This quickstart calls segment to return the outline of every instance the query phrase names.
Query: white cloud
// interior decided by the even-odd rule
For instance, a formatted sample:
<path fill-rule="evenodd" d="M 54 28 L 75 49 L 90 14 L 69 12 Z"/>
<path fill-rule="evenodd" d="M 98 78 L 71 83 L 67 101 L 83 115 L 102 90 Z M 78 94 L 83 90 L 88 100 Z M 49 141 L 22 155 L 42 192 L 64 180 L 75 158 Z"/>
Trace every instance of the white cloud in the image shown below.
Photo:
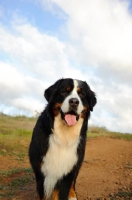
<path fill-rule="evenodd" d="M 67 26 L 73 45 L 75 44 L 76 50 L 74 57 L 74 59 L 80 60 L 80 63 L 84 63 L 85 66 L 90 64 L 95 67 L 97 67 L 103 71 L 105 68 L 111 72 L 115 72 L 117 77 L 119 76 L 121 80 L 128 76 L 129 80 L 132 73 L 132 61 L 131 57 L 132 53 L 132 42 L 131 38 L 132 32 L 132 16 L 129 12 L 129 1 L 125 1 L 113 0 L 112 1 L 106 0 L 92 1 L 88 0 L 77 1 L 77 0 L 70 1 L 70 0 L 64 1 L 66 0 L 52 0 L 52 2 L 57 3 L 65 13 L 69 15 Z"/>
<path fill-rule="evenodd" d="M 98 103 L 95 107 L 94 111 L 91 118 L 90 123 L 95 124 L 99 126 L 104 126 L 113 131 L 127 132 L 131 132 L 132 128 L 131 118 L 132 114 L 132 93 L 131 86 L 124 85 L 123 83 L 121 84 L 117 84 L 113 82 L 110 83 L 112 84 L 106 84 L 104 81 L 100 82 L 97 79 L 94 84 L 96 87 L 95 91 L 97 91 L 97 97 Z"/>
<path fill-rule="evenodd" d="M 87 0 L 81 0 L 83 1 L 75 0 L 72 1 L 68 0 L 52 0 L 47 2 L 52 4 L 52 10 L 55 2 L 68 16 L 67 21 L 65 29 L 68 34 L 70 39 L 69 56 L 71 56 L 76 64 L 84 69 L 85 76 L 92 84 L 97 94 L 98 99 L 98 103 L 94 113 L 92 114 L 91 123 L 93 122 L 99 125 L 103 125 L 113 130 L 127 131 L 132 132 L 132 126 L 130 121 L 132 114 L 130 111 L 132 108 L 132 94 L 131 90 L 132 78 L 132 57 L 131 59 L 132 51 L 132 42 L 131 38 L 132 34 L 132 16 L 129 10 L 130 1 L 126 1 L 114 0 L 110 1 L 106 0 L 93 1 Z"/>
<path fill-rule="evenodd" d="M 14 112 L 11 110 L 16 109 L 33 114 L 37 110 L 42 110 L 46 102 L 43 97 L 43 90 L 58 79 L 64 77 L 71 77 L 86 80 L 97 95 L 98 102 L 91 116 L 90 123 L 101 126 L 105 126 L 111 130 L 125 132 L 132 132 L 132 125 L 131 121 L 132 111 L 132 94 L 131 90 L 132 78 L 132 61 L 131 57 L 132 53 L 132 16 L 129 11 L 129 1 L 110 0 L 81 0 L 66 0 L 38 0 L 44 2 L 44 6 L 48 5 L 48 10 L 60 16 L 67 16 L 67 20 L 58 34 L 58 37 L 41 32 L 24 19 L 14 14 L 13 20 L 9 29 L 0 24 L 0 50 L 3 56 L 0 66 L 0 88 L 1 96 L 0 101 L 2 105 L 8 105 L 8 109 L 3 107 L 7 112 Z M 63 42 L 58 38 L 62 34 Z"/>
<path fill-rule="evenodd" d="M 43 82 L 39 80 L 23 74 L 16 68 L 18 67 L 13 66 L 8 63 L 0 62 L 0 67 L 1 65 L 0 72 L 0 104 L 4 106 L 0 109 L 3 109 L 9 111 L 11 109 L 12 110 L 16 108 L 19 110 L 24 110 L 29 112 L 26 113 L 30 114 L 32 113 L 33 114 L 38 107 L 39 112 L 40 110 L 40 106 L 42 111 L 44 104 L 45 103 L 44 101 L 43 94 L 44 86 Z M 43 107 L 42 106 L 42 101 L 43 103 Z M 35 105 L 37 105 L 36 107 L 35 109 Z M 5 108 L 8 107 L 10 107 L 10 109 L 9 108 Z"/>
<path fill-rule="evenodd" d="M 67 55 L 65 51 L 65 44 L 60 41 L 55 37 L 47 35 L 48 34 L 41 33 L 34 27 L 33 27 L 29 24 L 24 24 L 22 25 L 17 25 L 13 26 L 14 31 L 13 34 L 2 27 L 0 29 L 0 38 L 2 38 L 2 40 L 0 40 L 0 47 L 3 51 L 11 56 L 13 60 L 15 60 L 19 66 L 23 67 L 23 70 L 28 70 L 33 74 L 34 74 L 43 80 L 44 76 L 48 81 L 51 77 L 51 79 L 55 80 L 54 76 L 55 74 L 59 77 L 61 77 L 63 73 L 64 74 L 66 69 L 69 65 L 69 63 Z"/>
<path fill-rule="evenodd" d="M 0 62 L 0 87 L 1 95 L 0 101 L 1 105 L 5 105 L 1 108 L 8 112 L 15 113 L 15 108 L 22 110 L 26 113 L 33 114 L 35 110 L 43 109 L 42 105 L 45 105 L 46 101 L 45 101 L 43 96 L 44 90 L 56 81 L 57 79 L 65 77 L 75 77 L 83 78 L 79 70 L 73 68 L 71 73 L 70 65 L 67 54 L 65 51 L 66 45 L 60 41 L 55 37 L 47 35 L 48 34 L 41 33 L 34 27 L 29 24 L 23 24 L 23 21 L 22 24 L 12 25 L 13 33 L 1 25 L 0 30 L 0 51 L 3 52 L 2 56 L 7 59 Z M 11 109 L 6 108 L 7 106 Z"/>

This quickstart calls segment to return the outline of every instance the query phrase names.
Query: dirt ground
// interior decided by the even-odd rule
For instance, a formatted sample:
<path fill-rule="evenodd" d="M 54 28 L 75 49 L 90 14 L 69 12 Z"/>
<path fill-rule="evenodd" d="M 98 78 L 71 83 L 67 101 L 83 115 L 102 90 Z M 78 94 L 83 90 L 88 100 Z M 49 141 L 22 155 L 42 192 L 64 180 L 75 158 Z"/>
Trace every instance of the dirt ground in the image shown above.
<path fill-rule="evenodd" d="M 93 139 L 88 139 L 86 147 L 85 158 L 78 177 L 76 185 L 76 191 L 78 200 L 89 200 L 87 199 L 96 200 L 112 200 L 119 199 L 132 200 L 132 141 L 126 141 L 121 139 L 101 138 L 97 138 Z M 27 184 L 21 189 L 16 191 L 13 197 L 0 197 L 3 200 L 7 199 L 18 200 L 37 200 L 36 188 L 35 183 L 34 176 L 31 172 L 31 181 Z M 30 167 L 29 160 L 28 162 L 28 157 L 25 157 L 23 161 L 16 160 L 16 158 L 12 156 L 4 156 L 0 155 L 0 170 L 8 170 L 16 168 L 25 167 Z M 4 184 L 10 180 L 6 177 L 5 180 L 3 178 L 2 183 Z M 23 174 L 19 174 L 19 176 L 23 177 Z"/>

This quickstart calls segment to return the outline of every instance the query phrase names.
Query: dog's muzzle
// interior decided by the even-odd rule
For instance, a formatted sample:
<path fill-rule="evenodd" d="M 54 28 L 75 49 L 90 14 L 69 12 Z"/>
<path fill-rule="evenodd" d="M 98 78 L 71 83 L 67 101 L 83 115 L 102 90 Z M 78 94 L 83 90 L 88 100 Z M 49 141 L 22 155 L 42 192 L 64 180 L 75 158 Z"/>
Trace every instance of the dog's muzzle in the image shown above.
<path fill-rule="evenodd" d="M 76 98 L 70 98 L 69 101 L 69 108 L 68 112 L 64 113 L 61 111 L 61 115 L 63 120 L 64 120 L 67 125 L 71 126 L 75 125 L 79 118 L 79 115 L 77 113 L 77 109 L 79 104 L 79 100 Z"/>

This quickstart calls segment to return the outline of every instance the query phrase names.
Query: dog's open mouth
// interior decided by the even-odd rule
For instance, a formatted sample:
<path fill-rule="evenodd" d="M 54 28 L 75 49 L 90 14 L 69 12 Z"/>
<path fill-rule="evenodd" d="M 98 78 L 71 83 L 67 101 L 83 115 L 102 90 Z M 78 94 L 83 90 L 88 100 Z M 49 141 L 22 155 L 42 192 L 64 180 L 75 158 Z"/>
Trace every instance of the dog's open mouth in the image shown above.
<path fill-rule="evenodd" d="M 75 125 L 79 118 L 79 114 L 78 116 L 75 112 L 71 111 L 73 112 L 63 113 L 61 110 L 61 116 L 62 118 L 68 126 L 72 126 Z"/>

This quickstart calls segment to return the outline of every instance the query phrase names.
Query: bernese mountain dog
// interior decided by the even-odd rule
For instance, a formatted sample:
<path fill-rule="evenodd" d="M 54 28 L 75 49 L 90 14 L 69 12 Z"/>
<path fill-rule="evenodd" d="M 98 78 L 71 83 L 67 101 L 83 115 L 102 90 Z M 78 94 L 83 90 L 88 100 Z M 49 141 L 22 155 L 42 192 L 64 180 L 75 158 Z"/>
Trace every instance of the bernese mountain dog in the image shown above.
<path fill-rule="evenodd" d="M 92 110 L 96 103 L 96 97 L 94 92 L 90 88 L 87 83 L 80 80 L 76 80 L 69 78 L 61 79 L 56 82 L 47 89 L 45 91 L 44 95 L 48 103 L 45 109 L 41 114 L 38 119 L 35 127 L 33 133 L 29 149 L 29 157 L 31 165 L 35 174 L 38 195 L 40 200 L 77 200 L 75 191 L 75 187 L 76 179 L 84 157 L 86 140 L 87 137 L 88 119 Z"/>

